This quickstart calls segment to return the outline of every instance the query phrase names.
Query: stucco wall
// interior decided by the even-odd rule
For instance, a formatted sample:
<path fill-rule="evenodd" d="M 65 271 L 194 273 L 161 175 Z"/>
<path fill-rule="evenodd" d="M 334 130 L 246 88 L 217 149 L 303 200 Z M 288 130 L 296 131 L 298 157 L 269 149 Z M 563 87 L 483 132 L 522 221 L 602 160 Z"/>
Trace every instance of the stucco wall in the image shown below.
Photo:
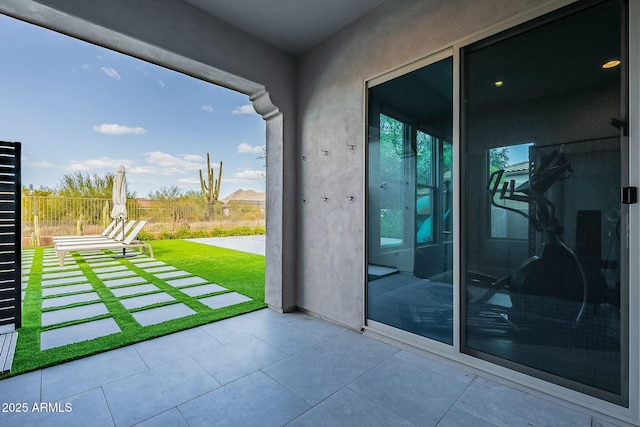
<path fill-rule="evenodd" d="M 460 0 L 396 0 L 387 2 L 342 30 L 304 55 L 299 64 L 298 121 L 299 154 L 306 160 L 299 159 L 298 243 L 299 249 L 297 306 L 355 329 L 363 327 L 365 276 L 365 184 L 364 95 L 365 80 L 450 46 L 454 42 L 540 5 L 537 0 L 490 0 L 479 2 Z"/>

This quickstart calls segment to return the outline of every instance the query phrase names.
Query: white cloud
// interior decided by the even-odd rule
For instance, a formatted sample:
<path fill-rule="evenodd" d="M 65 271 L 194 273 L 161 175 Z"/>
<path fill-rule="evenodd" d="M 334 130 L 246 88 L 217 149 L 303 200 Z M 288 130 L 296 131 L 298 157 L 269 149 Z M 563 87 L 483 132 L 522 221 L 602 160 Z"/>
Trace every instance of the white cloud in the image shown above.
<path fill-rule="evenodd" d="M 243 142 L 238 145 L 237 149 L 237 153 L 249 153 L 256 154 L 263 153 L 264 149 L 264 146 L 251 146 L 250 144 L 246 143 Z"/>
<path fill-rule="evenodd" d="M 178 156 L 180 157 L 184 160 L 190 162 L 200 162 L 204 163 L 206 160 L 203 156 L 194 154 L 182 154 Z"/>
<path fill-rule="evenodd" d="M 202 109 L 203 110 L 210 113 L 214 112 L 214 108 L 210 105 L 205 105 L 201 107 Z"/>
<path fill-rule="evenodd" d="M 225 179 L 223 175 L 223 182 L 232 183 L 244 183 L 258 181 L 263 181 L 265 177 L 263 170 L 244 169 L 243 171 L 233 173 L 231 177 L 226 179 Z"/>
<path fill-rule="evenodd" d="M 194 160 L 192 155 L 185 155 L 181 157 L 174 156 L 163 152 L 156 151 L 144 153 L 146 162 L 150 164 L 150 168 L 154 168 L 154 172 L 147 172 L 150 173 L 158 173 L 162 175 L 183 175 L 199 169 L 202 167 L 202 163 L 197 159 L 199 161 L 192 161 Z"/>
<path fill-rule="evenodd" d="M 129 127 L 117 124 L 110 124 L 104 123 L 100 125 L 94 125 L 94 131 L 99 133 L 115 135 L 130 134 L 143 134 L 147 132 L 144 128 L 140 127 Z"/>
<path fill-rule="evenodd" d="M 164 87 L 163 88 L 166 86 L 164 82 L 161 80 L 158 81 L 160 87 Z"/>
<path fill-rule="evenodd" d="M 34 162 L 27 161 L 22 164 L 31 168 L 48 169 L 56 167 L 53 163 L 45 161 L 35 162 Z"/>
<path fill-rule="evenodd" d="M 115 69 L 108 67 L 101 67 L 101 69 L 107 76 L 116 80 L 121 80 L 121 78 L 119 74 Z"/>
<path fill-rule="evenodd" d="M 199 178 L 179 178 L 178 181 L 178 183 L 182 184 L 193 185 L 198 185 L 201 183 L 200 182 Z"/>
<path fill-rule="evenodd" d="M 232 110 L 232 114 L 236 115 L 247 114 L 256 114 L 255 110 L 252 105 L 253 104 L 244 104 L 246 105 L 238 106 L 236 109 Z"/>
<path fill-rule="evenodd" d="M 82 160 L 70 160 L 68 166 L 64 169 L 71 171 L 83 171 L 94 172 L 98 170 L 111 169 L 114 174 L 120 165 L 124 165 L 127 172 L 129 172 L 128 168 L 134 164 L 134 160 L 124 159 L 117 159 L 106 157 L 101 157 L 101 158 Z"/>
<path fill-rule="evenodd" d="M 85 63 L 86 64 L 83 64 L 81 68 L 85 70 L 91 70 L 91 66 L 89 64 Z"/>

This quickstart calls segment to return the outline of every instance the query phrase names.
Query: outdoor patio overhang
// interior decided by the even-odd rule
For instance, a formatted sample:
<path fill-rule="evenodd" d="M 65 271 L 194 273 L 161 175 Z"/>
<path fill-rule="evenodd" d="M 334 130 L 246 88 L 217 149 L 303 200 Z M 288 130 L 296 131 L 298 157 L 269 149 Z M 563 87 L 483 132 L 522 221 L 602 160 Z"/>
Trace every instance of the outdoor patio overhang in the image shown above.
<path fill-rule="evenodd" d="M 630 386 L 628 407 L 619 406 L 462 353 L 459 334 L 451 347 L 438 344 L 425 345 L 421 337 L 383 325 L 367 328 L 366 262 L 367 258 L 367 148 L 367 84 L 378 83 L 439 58 L 455 56 L 455 67 L 459 67 L 460 48 L 579 1 L 551 0 L 542 3 L 528 0 L 438 1 L 417 0 L 404 2 L 365 0 L 350 3 L 351 7 L 346 14 L 343 0 L 302 2 L 311 15 L 323 18 L 318 33 L 295 8 L 279 12 L 272 3 L 255 0 L 231 3 L 217 0 L 139 0 L 135 1 L 7 0 L 0 4 L 1 13 L 139 58 L 248 95 L 255 109 L 266 120 L 267 172 L 266 302 L 272 309 L 285 312 L 298 308 L 355 330 L 365 330 L 380 340 L 392 340 L 427 350 L 574 403 L 597 410 L 625 423 L 640 424 L 640 393 L 637 376 L 640 357 L 640 338 L 635 331 L 640 311 L 640 295 L 636 285 L 629 291 L 629 325 L 633 325 L 628 344 Z M 640 60 L 640 31 L 637 25 L 629 29 L 629 90 L 629 185 L 640 183 L 638 139 L 640 118 Z M 631 259 L 637 259 L 640 245 L 638 204 L 630 207 L 631 216 L 630 231 Z M 631 19 L 640 17 L 640 1 L 629 0 Z M 628 275 L 638 283 L 640 265 L 631 262 Z M 453 246 L 457 263 L 460 259 L 460 242 Z M 324 15 L 311 8 L 312 4 L 322 5 Z M 455 86 L 455 99 L 459 102 L 460 88 Z M 458 111 L 453 122 L 459 126 Z"/>

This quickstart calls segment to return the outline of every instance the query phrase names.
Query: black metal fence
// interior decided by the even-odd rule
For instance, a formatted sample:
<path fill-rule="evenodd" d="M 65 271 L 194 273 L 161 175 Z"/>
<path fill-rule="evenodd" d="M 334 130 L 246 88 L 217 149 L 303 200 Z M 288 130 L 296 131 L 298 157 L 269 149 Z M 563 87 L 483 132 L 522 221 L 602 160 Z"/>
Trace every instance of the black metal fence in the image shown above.
<path fill-rule="evenodd" d="M 265 226 L 265 201 L 231 201 L 227 203 L 217 202 L 214 208 L 214 215 L 212 221 L 206 203 L 201 199 L 182 199 L 170 200 L 138 199 L 127 200 L 127 214 L 129 219 L 144 220 L 149 221 L 144 232 L 155 233 L 166 231 L 175 231 L 186 228 L 190 230 L 209 230 L 217 228 L 252 227 Z M 23 239 L 29 238 L 30 246 L 38 246 L 41 239 L 48 236 L 87 234 L 99 233 L 113 220 L 110 216 L 112 205 L 111 199 L 77 198 L 54 196 L 28 196 L 22 198 L 22 211 L 21 222 Z"/>

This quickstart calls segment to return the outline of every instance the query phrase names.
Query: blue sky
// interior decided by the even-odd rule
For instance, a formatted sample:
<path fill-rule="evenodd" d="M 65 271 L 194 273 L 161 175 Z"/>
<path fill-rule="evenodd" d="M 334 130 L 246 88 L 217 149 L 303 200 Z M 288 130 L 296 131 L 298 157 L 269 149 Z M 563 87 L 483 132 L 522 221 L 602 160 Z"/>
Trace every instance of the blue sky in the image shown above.
<path fill-rule="evenodd" d="M 129 189 L 141 198 L 163 187 L 177 186 L 184 191 L 193 190 L 200 191 L 198 170 L 206 171 L 206 154 L 210 152 L 212 164 L 224 161 L 221 198 L 240 188 L 265 191 L 264 162 L 258 159 L 265 143 L 265 122 L 254 111 L 247 96 L 219 87 L 149 63 L 4 16 L 0 14 L 0 140 L 22 142 L 22 185 L 54 187 L 62 176 L 77 171 L 104 176 L 107 172 L 115 174 L 119 165 L 125 165 Z"/>

